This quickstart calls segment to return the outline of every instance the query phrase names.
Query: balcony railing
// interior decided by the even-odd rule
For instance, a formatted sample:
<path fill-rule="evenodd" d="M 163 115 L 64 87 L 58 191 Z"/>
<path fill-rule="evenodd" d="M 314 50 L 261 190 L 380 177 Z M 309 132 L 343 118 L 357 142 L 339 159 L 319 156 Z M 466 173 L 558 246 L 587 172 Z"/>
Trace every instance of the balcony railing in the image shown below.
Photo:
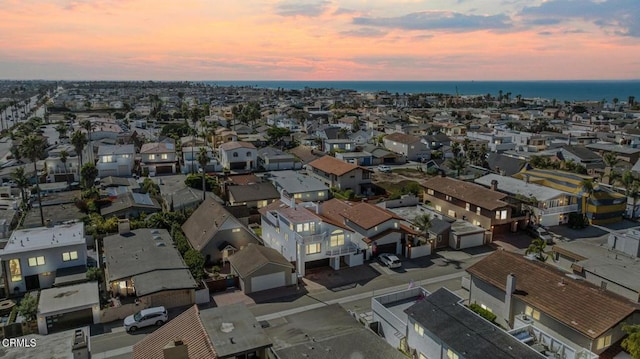
<path fill-rule="evenodd" d="M 318 233 L 320 234 L 315 234 L 311 235 L 301 236 L 298 234 L 302 239 L 301 243 L 307 244 L 320 242 L 324 241 L 326 237 L 326 233 Z"/>
<path fill-rule="evenodd" d="M 572 205 L 553 207 L 541 209 L 540 210 L 543 215 L 553 214 L 560 213 L 567 213 L 576 212 L 578 209 L 578 204 L 572 204 Z"/>
<path fill-rule="evenodd" d="M 334 257 L 351 254 L 356 252 L 359 248 L 355 245 L 356 244 L 350 243 L 343 246 L 335 248 L 331 248 L 325 252 L 326 255 L 330 257 Z"/>

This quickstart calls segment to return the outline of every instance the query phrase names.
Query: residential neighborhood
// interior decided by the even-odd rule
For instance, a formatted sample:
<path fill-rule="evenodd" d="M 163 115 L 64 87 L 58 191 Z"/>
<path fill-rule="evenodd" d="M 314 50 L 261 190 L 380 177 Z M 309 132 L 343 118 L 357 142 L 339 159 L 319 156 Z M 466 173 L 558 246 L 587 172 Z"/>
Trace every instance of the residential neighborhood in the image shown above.
<path fill-rule="evenodd" d="M 194 82 L 0 82 L 0 338 L 32 338 L 40 344 L 33 349 L 0 347 L 0 357 L 147 358 L 568 358 L 634 358 L 640 345 L 640 266 L 640 108 L 632 95 L 626 101 L 558 102 L 551 99 L 487 95 L 401 94 L 316 88 L 300 90 L 218 86 Z"/>

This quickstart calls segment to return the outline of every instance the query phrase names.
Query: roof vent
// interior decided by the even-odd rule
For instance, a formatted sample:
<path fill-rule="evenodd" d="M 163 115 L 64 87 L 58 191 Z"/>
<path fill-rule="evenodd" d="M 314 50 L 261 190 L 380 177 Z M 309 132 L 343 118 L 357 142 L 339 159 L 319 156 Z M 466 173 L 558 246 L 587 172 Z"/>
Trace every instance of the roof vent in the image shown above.
<path fill-rule="evenodd" d="M 166 246 L 165 243 L 161 242 L 160 243 L 156 243 L 156 246 L 159 247 L 164 247 Z"/>
<path fill-rule="evenodd" d="M 233 331 L 234 330 L 234 326 L 233 323 L 223 322 L 221 326 L 221 331 L 225 333 L 229 333 Z"/>

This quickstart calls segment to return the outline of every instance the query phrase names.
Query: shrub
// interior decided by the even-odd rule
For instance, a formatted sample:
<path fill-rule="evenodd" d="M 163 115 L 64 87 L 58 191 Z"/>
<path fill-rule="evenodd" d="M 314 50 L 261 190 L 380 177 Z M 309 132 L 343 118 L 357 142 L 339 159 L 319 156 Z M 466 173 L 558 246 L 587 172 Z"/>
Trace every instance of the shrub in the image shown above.
<path fill-rule="evenodd" d="M 38 301 L 36 296 L 27 294 L 20 302 L 18 306 L 18 312 L 28 321 L 32 321 L 36 319 Z"/>
<path fill-rule="evenodd" d="M 203 256 L 200 252 L 196 250 L 191 248 L 184 254 L 184 259 L 185 263 L 189 268 L 194 279 L 199 280 L 204 278 L 205 276 L 204 268 L 205 260 Z"/>
<path fill-rule="evenodd" d="M 495 314 L 488 310 L 483 308 L 479 305 L 475 303 L 469 304 L 469 308 L 476 313 L 487 320 L 495 324 L 495 320 L 497 317 Z"/>

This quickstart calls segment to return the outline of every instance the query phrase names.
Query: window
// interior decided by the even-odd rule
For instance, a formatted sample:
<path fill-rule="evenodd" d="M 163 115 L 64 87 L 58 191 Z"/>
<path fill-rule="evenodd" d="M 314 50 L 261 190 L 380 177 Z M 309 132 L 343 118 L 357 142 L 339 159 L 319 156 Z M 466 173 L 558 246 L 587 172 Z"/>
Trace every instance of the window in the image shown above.
<path fill-rule="evenodd" d="M 496 211 L 495 219 L 506 219 L 507 217 L 507 210 L 500 210 Z"/>
<path fill-rule="evenodd" d="M 111 155 L 104 155 L 106 156 L 102 156 L 102 162 L 107 163 L 113 162 L 113 156 Z"/>
<path fill-rule="evenodd" d="M 434 190 L 432 189 L 427 189 L 427 194 L 430 195 L 434 195 Z"/>
<path fill-rule="evenodd" d="M 470 211 L 470 207 L 471 209 L 470 204 L 471 203 L 466 203 L 465 207 L 466 211 Z"/>
<path fill-rule="evenodd" d="M 481 304 L 481 308 L 486 310 L 490 312 L 492 312 L 491 308 L 490 308 L 483 304 Z"/>
<path fill-rule="evenodd" d="M 294 195 L 294 199 L 300 199 L 302 198 L 302 194 L 298 193 L 295 193 Z"/>
<path fill-rule="evenodd" d="M 36 257 L 33 257 L 28 259 L 28 265 L 31 267 L 44 265 L 45 263 L 44 256 L 40 256 Z"/>
<path fill-rule="evenodd" d="M 160 156 L 162 160 L 167 160 L 168 158 L 168 154 L 164 153 L 162 154 L 160 155 L 162 156 Z"/>
<path fill-rule="evenodd" d="M 252 153 L 250 152 L 246 152 L 246 157 L 252 157 Z"/>
<path fill-rule="evenodd" d="M 414 322 L 414 329 L 417 334 L 421 336 L 425 335 L 424 334 L 424 328 L 421 326 L 416 322 L 415 324 Z"/>
<path fill-rule="evenodd" d="M 319 243 L 313 243 L 311 244 L 307 244 L 306 249 L 306 253 L 307 255 L 320 253 L 321 249 L 321 244 Z"/>
<path fill-rule="evenodd" d="M 442 212 L 442 207 L 439 205 L 435 205 L 435 210 L 439 212 Z"/>
<path fill-rule="evenodd" d="M 77 251 L 72 251 L 70 252 L 66 252 L 62 253 L 63 261 L 67 261 L 76 260 L 78 259 L 78 256 Z"/>
<path fill-rule="evenodd" d="M 476 207 L 476 213 L 477 215 L 481 215 L 481 209 L 480 207 Z"/>
<path fill-rule="evenodd" d="M 607 347 L 611 345 L 611 335 L 607 335 L 609 336 L 605 336 L 598 339 L 597 344 L 597 349 L 599 350 Z"/>
<path fill-rule="evenodd" d="M 472 223 L 474 224 L 472 225 L 481 226 L 481 222 L 477 220 L 474 219 Z"/>
<path fill-rule="evenodd" d="M 318 197 L 324 197 L 325 193 L 326 192 L 319 192 L 317 193 Z"/>
<path fill-rule="evenodd" d="M 375 226 L 374 229 L 375 232 L 379 231 L 378 230 L 378 226 Z"/>
<path fill-rule="evenodd" d="M 299 232 L 303 232 L 303 224 L 297 224 L 296 227 L 296 232 L 301 233 Z"/>
<path fill-rule="evenodd" d="M 284 233 L 284 237 L 285 241 L 288 241 L 289 239 L 289 234 L 288 233 Z"/>
<path fill-rule="evenodd" d="M 155 154 L 149 154 L 149 160 L 155 160 Z"/>
<path fill-rule="evenodd" d="M 232 233 L 237 233 L 241 231 L 241 229 L 239 228 L 233 228 L 232 231 Z"/>
<path fill-rule="evenodd" d="M 448 216 L 451 217 L 455 218 L 456 216 L 456 212 L 453 210 L 448 210 Z"/>
<path fill-rule="evenodd" d="M 419 359 L 427 359 L 427 358 L 424 354 L 420 353 L 419 354 Z"/>
<path fill-rule="evenodd" d="M 447 358 L 450 359 L 459 359 L 459 356 L 454 352 L 450 349 L 447 349 Z"/>
<path fill-rule="evenodd" d="M 10 273 L 11 277 L 11 281 L 14 282 L 20 281 L 22 280 L 21 271 L 20 260 L 18 259 L 12 259 L 10 260 L 9 261 Z"/>
<path fill-rule="evenodd" d="M 330 246 L 333 247 L 340 246 L 344 245 L 344 232 L 341 230 L 336 230 L 331 233 L 330 240 Z"/>
<path fill-rule="evenodd" d="M 446 195 L 445 198 L 447 201 L 451 201 L 452 199 L 452 197 L 448 195 Z"/>
<path fill-rule="evenodd" d="M 232 156 L 234 157 L 238 157 L 238 153 L 237 152 L 233 152 Z"/>
<path fill-rule="evenodd" d="M 394 228 L 398 229 L 397 228 L 399 227 L 398 222 L 394 222 Z"/>
<path fill-rule="evenodd" d="M 525 310 L 525 314 L 535 320 L 539 320 L 540 318 L 540 312 L 537 310 L 529 306 L 526 306 Z"/>
<path fill-rule="evenodd" d="M 370 179 L 370 173 L 367 171 L 362 171 L 362 179 Z"/>

